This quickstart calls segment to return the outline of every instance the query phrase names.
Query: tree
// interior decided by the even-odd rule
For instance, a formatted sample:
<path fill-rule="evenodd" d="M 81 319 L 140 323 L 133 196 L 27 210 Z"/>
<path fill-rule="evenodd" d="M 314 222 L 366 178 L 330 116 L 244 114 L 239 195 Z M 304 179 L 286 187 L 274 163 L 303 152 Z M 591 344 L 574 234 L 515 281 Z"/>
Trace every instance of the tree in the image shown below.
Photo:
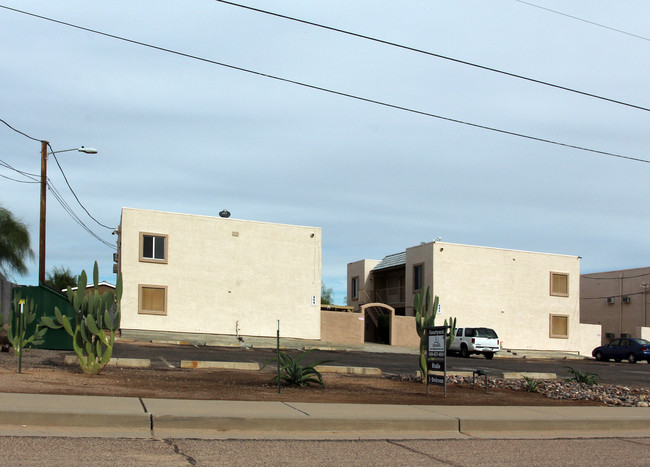
<path fill-rule="evenodd" d="M 322 282 L 321 289 L 321 305 L 332 305 L 334 300 L 333 288 L 327 288 Z"/>
<path fill-rule="evenodd" d="M 47 273 L 46 284 L 59 291 L 67 290 L 68 285 L 73 288 L 77 286 L 78 276 L 74 276 L 69 268 L 66 268 L 62 266 L 55 266 L 51 273 Z"/>
<path fill-rule="evenodd" d="M 14 217 L 10 211 L 4 208 L 0 207 L 0 273 L 7 276 L 12 270 L 21 275 L 27 274 L 28 269 L 25 263 L 25 259 L 34 259 L 34 253 L 30 247 L 30 236 L 26 224 Z"/>

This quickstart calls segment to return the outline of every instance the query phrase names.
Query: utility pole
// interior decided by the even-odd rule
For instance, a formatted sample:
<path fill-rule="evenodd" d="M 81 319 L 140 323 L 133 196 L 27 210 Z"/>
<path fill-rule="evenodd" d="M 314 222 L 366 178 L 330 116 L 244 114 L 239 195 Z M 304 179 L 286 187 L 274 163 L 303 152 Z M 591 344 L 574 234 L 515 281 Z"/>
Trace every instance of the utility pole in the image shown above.
<path fill-rule="evenodd" d="M 40 196 L 40 223 L 39 246 L 39 285 L 45 283 L 45 267 L 46 245 L 46 201 L 47 179 L 47 155 L 48 141 L 41 141 L 41 180 L 40 187 L 41 191 Z"/>

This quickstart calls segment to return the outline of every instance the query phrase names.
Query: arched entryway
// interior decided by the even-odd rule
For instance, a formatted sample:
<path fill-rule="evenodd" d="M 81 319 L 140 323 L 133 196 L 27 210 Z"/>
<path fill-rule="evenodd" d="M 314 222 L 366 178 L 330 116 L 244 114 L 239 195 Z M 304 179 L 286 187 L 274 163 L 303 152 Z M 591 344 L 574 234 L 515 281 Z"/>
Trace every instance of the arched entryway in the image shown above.
<path fill-rule="evenodd" d="M 392 318 L 395 313 L 395 309 L 388 305 L 381 303 L 369 303 L 361 306 L 360 310 L 364 317 L 364 342 L 379 343 L 389 345 L 391 344 L 391 326 Z"/>

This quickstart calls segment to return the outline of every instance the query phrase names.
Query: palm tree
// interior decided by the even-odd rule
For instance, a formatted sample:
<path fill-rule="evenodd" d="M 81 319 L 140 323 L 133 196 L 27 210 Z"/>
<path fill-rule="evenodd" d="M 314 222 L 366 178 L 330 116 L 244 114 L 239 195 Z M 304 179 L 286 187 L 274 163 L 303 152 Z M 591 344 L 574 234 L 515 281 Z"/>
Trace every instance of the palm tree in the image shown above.
<path fill-rule="evenodd" d="M 21 275 L 27 274 L 28 269 L 25 263 L 25 259 L 30 259 L 34 258 L 34 253 L 30 247 L 30 236 L 26 224 L 14 217 L 10 211 L 0 206 L 0 273 L 7 276 L 11 270 Z"/>

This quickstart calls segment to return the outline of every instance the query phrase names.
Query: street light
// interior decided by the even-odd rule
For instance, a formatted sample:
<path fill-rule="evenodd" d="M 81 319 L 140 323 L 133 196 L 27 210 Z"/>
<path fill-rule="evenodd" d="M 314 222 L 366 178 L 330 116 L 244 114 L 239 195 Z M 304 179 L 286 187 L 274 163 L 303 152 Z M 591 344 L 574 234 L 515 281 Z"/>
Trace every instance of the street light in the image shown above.
<path fill-rule="evenodd" d="M 48 153 L 47 149 L 49 144 L 47 141 L 41 141 L 41 182 L 40 186 L 41 190 L 40 197 L 40 222 L 39 245 L 39 285 L 45 283 L 45 267 L 46 235 L 46 200 L 47 178 L 47 159 Z M 99 151 L 93 148 L 87 148 L 83 147 L 59 151 L 49 152 L 49 154 L 53 154 L 72 151 L 82 152 L 88 154 L 95 154 Z"/>

